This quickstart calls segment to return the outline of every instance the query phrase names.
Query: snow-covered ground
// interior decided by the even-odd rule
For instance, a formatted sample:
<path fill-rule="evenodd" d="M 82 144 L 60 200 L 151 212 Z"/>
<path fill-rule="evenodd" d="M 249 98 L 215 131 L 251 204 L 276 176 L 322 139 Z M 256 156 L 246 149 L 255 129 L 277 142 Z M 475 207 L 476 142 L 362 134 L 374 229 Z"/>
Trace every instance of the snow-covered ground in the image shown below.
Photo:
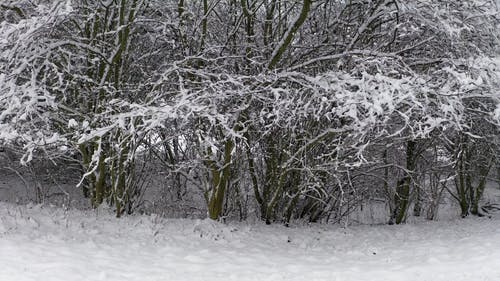
<path fill-rule="evenodd" d="M 95 211 L 66 210 L 44 206 L 22 206 L 0 203 L 0 281 L 119 280 L 170 280 L 239 280 L 296 280 L 311 281 L 315 280 L 342 281 L 384 280 L 455 281 L 465 280 L 478 281 L 500 281 L 500 215 L 490 218 L 471 218 L 446 222 L 423 222 L 399 226 L 356 226 L 345 228 L 335 225 L 294 226 L 289 228 L 279 225 L 266 226 L 260 223 L 237 223 L 221 224 L 206 220 L 163 219 L 156 216 L 133 216 L 117 219 L 105 210 Z"/>

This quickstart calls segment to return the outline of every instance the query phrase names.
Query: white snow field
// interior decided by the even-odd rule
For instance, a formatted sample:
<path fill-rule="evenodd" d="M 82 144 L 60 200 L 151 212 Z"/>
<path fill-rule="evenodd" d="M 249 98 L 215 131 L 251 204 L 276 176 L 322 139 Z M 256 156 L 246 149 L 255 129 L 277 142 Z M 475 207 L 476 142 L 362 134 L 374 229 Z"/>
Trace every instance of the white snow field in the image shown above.
<path fill-rule="evenodd" d="M 44 206 L 22 206 L 0 203 L 0 281 L 20 281 L 35 280 L 39 281 L 106 280 L 171 281 L 220 280 L 294 280 L 311 281 L 315 280 L 342 281 L 384 280 L 453 281 L 467 280 L 476 281 L 500 281 L 500 217 L 462 219 L 446 222 L 426 222 L 397 226 L 355 226 L 344 228 L 338 225 L 307 225 L 287 227 L 279 225 L 266 226 L 260 223 L 236 223 L 222 224 L 206 220 L 164 219 L 154 216 L 133 216 L 117 219 L 107 212 L 66 210 Z"/>

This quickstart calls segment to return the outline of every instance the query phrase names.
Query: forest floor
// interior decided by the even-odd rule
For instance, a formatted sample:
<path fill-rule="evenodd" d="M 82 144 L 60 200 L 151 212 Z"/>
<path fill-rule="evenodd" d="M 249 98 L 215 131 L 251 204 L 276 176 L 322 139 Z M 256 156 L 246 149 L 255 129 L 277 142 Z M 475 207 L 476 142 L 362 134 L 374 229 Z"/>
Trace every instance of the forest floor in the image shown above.
<path fill-rule="evenodd" d="M 259 222 L 222 224 L 207 220 L 167 219 L 156 216 L 137 215 L 117 219 L 107 210 L 89 211 L 67 210 L 45 206 L 33 205 L 24 206 L 5 203 L 0 203 L 0 281 L 41 280 L 45 281 L 108 280 L 167 281 L 226 280 L 287 280 L 369 281 L 414 280 L 423 281 L 500 280 L 500 213 L 488 218 L 469 218 L 450 221 L 424 222 L 395 226 L 384 225 L 343 227 L 338 225 L 295 225 L 288 228 L 278 224 L 267 226 Z"/>

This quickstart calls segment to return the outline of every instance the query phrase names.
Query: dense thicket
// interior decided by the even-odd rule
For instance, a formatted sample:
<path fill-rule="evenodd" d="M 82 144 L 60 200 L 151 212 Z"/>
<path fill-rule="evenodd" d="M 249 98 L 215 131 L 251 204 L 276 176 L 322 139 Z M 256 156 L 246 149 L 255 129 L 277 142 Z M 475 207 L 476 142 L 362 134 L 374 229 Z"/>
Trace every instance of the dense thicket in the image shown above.
<path fill-rule="evenodd" d="M 34 158 L 72 159 L 79 163 L 82 180 L 79 185 L 94 207 L 107 203 L 114 207 L 118 216 L 134 211 L 144 191 L 144 183 L 154 166 L 168 176 L 162 177 L 165 188 L 203 193 L 208 215 L 212 220 L 234 215 L 244 219 L 252 209 L 266 222 L 299 219 L 314 221 L 335 221 L 371 200 L 381 200 L 389 206 L 388 219 L 390 223 L 404 223 L 412 207 L 414 215 L 434 218 L 443 192 L 449 193 L 459 204 L 462 216 L 481 213 L 480 202 L 486 183 L 498 166 L 500 111 L 500 18 L 498 3 L 491 0 L 443 1 L 351 0 L 213 0 L 191 1 L 185 0 L 33 1 L 11 0 L 1 5 L 0 24 L 0 141 L 3 145 L 23 149 L 22 163 L 28 163 Z"/>

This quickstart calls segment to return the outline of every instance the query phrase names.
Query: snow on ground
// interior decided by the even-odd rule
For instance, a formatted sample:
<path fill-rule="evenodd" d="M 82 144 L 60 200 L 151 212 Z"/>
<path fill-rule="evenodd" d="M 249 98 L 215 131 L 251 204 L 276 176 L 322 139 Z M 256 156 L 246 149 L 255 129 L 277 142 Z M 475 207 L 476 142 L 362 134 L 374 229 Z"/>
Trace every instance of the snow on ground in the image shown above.
<path fill-rule="evenodd" d="M 336 225 L 305 225 L 286 228 L 280 225 L 267 226 L 259 223 L 236 223 L 222 224 L 206 220 L 165 219 L 155 216 L 133 216 L 117 219 L 105 210 L 93 211 L 67 210 L 45 206 L 23 206 L 0 203 L 0 281 L 41 280 L 45 281 L 74 280 L 136 280 L 140 281 L 165 280 L 193 281 L 200 280 L 284 280 L 373 281 L 379 280 L 458 281 L 462 280 L 493 281 L 500 280 L 500 216 L 489 218 L 471 218 L 446 222 L 427 222 L 398 226 L 355 226 L 346 228 Z"/>

